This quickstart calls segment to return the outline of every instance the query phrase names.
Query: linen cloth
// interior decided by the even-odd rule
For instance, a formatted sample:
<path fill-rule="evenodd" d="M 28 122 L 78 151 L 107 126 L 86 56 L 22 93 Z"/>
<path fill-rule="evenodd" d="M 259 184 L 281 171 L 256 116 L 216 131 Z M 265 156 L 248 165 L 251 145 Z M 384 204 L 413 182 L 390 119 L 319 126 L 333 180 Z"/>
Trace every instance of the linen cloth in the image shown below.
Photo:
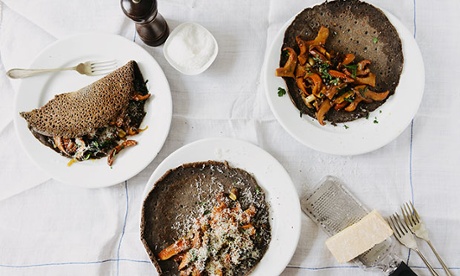
<path fill-rule="evenodd" d="M 456 0 L 429 1 L 425 0 L 371 0 L 367 1 L 392 13 L 412 32 L 422 52 L 426 70 L 425 91 L 420 109 L 410 125 L 401 135 L 384 147 L 373 152 L 356 156 L 337 156 L 318 152 L 308 148 L 291 137 L 276 120 L 267 103 L 261 77 L 265 54 L 275 36 L 286 21 L 306 7 L 317 4 L 317 0 L 260 0 L 246 1 L 180 0 L 158 0 L 159 11 L 167 21 L 172 30 L 182 22 L 193 21 L 205 26 L 215 37 L 219 45 L 219 54 L 213 65 L 201 75 L 185 76 L 174 70 L 162 55 L 162 46 L 154 48 L 145 45 L 136 34 L 134 24 L 122 12 L 118 1 L 98 0 L 65 1 L 49 0 L 1 0 L 0 6 L 0 194 L 0 275 L 157 275 L 139 239 L 139 219 L 143 190 L 150 176 L 161 161 L 178 148 L 191 142 L 208 137 L 232 137 L 252 142 L 272 154 L 288 171 L 299 194 L 316 184 L 324 175 L 334 175 L 342 179 L 355 196 L 367 206 L 387 216 L 398 210 L 403 201 L 413 200 L 428 227 L 434 244 L 454 274 L 460 274 L 460 203 L 458 199 L 460 194 L 460 151 L 458 119 L 460 115 L 460 94 L 457 87 L 460 59 L 457 48 L 460 43 L 460 34 L 458 30 L 460 3 Z M 153 162 L 138 175 L 120 184 L 105 188 L 89 189 L 69 186 L 52 179 L 30 161 L 18 142 L 13 123 L 14 98 L 20 81 L 8 79 L 4 73 L 12 67 L 27 67 L 43 48 L 60 38 L 88 31 L 100 31 L 121 35 L 139 44 L 157 60 L 169 80 L 174 106 L 171 130 L 163 148 Z M 307 217 L 303 214 L 301 235 L 297 250 L 282 275 L 382 275 L 374 271 L 365 271 L 353 264 L 338 264 L 323 244 L 327 236 Z M 430 273 L 415 253 L 397 244 L 396 250 L 412 269 L 422 276 Z M 419 242 L 420 247 L 439 273 L 443 273 L 441 267 L 425 243 Z"/>

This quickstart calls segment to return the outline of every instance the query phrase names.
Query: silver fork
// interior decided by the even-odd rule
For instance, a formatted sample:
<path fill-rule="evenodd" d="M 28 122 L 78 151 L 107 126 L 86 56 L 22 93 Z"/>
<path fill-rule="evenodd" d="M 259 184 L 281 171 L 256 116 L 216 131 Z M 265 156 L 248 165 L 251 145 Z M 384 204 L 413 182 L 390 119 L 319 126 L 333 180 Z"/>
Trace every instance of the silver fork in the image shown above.
<path fill-rule="evenodd" d="M 68 70 L 75 70 L 81 74 L 92 76 L 97 75 L 106 74 L 110 72 L 115 69 L 117 64 L 115 60 L 110 60 L 106 61 L 90 61 L 84 62 L 72 67 L 57 68 L 47 69 L 17 69 L 17 68 L 9 70 L 7 73 L 8 76 L 13 79 L 30 77 L 38 74 L 50 72 L 54 72 Z"/>
<path fill-rule="evenodd" d="M 448 276 L 452 276 L 452 275 L 448 268 L 437 252 L 429 239 L 428 232 L 423 221 L 421 219 L 419 215 L 411 202 L 409 203 L 405 203 L 401 208 L 404 218 L 404 220 L 408 228 L 418 237 L 426 241 L 430 247 L 440 263 Z"/>
<path fill-rule="evenodd" d="M 430 271 L 432 275 L 438 276 L 437 272 L 433 268 L 422 253 L 419 250 L 414 236 L 404 224 L 401 220 L 399 215 L 396 213 L 392 215 L 388 221 L 393 231 L 395 236 L 398 240 L 401 243 L 407 247 L 417 252 L 417 253 L 423 261 Z"/>

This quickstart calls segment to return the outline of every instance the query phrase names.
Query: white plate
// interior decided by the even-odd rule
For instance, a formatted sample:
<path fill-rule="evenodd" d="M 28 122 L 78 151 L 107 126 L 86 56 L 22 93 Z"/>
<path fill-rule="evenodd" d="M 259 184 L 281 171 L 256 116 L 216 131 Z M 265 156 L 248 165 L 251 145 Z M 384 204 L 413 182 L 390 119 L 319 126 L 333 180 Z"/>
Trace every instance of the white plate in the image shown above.
<path fill-rule="evenodd" d="M 15 99 L 15 125 L 21 143 L 26 151 L 33 161 L 53 178 L 67 184 L 93 188 L 113 185 L 124 181 L 136 175 L 152 161 L 161 149 L 169 132 L 172 116 L 172 100 L 168 82 L 161 68 L 152 56 L 137 44 L 120 36 L 102 33 L 88 33 L 69 37 L 55 42 L 42 51 L 31 64 L 30 68 L 48 68 L 72 66 L 83 61 L 116 59 L 119 68 L 131 60 L 136 60 L 152 95 L 145 105 L 146 115 L 140 128 L 149 128 L 132 138 L 138 142 L 137 146 L 122 151 L 115 161 L 112 167 L 108 166 L 106 158 L 77 162 L 70 166 L 67 165 L 70 159 L 64 157 L 39 142 L 28 129 L 26 121 L 20 116 L 19 112 L 28 111 L 42 106 L 57 94 L 78 90 L 104 76 L 87 76 L 71 71 L 42 75 L 23 79 Z"/>
<path fill-rule="evenodd" d="M 273 157 L 261 148 L 247 142 L 229 138 L 212 138 L 196 141 L 177 150 L 169 156 L 159 165 L 150 178 L 144 191 L 144 200 L 157 180 L 169 170 L 177 167 L 185 163 L 213 160 L 218 161 L 228 161 L 230 166 L 244 169 L 253 175 L 266 194 L 266 199 L 270 206 L 270 217 L 272 238 L 268 249 L 260 262 L 253 271 L 253 275 L 280 275 L 289 262 L 295 251 L 300 236 L 301 224 L 301 212 L 298 196 L 291 178 L 281 164 Z"/>
<path fill-rule="evenodd" d="M 304 145 L 321 152 L 340 155 L 355 155 L 373 151 L 389 143 L 401 134 L 407 127 L 417 112 L 423 96 L 425 75 L 422 57 L 419 49 L 412 35 L 396 17 L 385 11 L 383 11 L 398 32 L 401 39 L 404 58 L 404 65 L 399 84 L 394 94 L 381 106 L 369 115 L 369 119 L 363 118 L 335 126 L 329 124 L 322 126 L 314 119 L 307 115 L 300 117 L 300 112 L 292 103 L 288 95 L 279 98 L 277 92 L 279 86 L 287 90 L 284 79 L 275 76 L 275 71 L 279 66 L 279 59 L 285 31 L 292 22 L 295 16 L 290 19 L 278 33 L 269 50 L 265 59 L 263 77 L 267 98 L 272 111 L 279 122 L 288 133 Z M 375 118 L 378 123 L 374 123 Z"/>

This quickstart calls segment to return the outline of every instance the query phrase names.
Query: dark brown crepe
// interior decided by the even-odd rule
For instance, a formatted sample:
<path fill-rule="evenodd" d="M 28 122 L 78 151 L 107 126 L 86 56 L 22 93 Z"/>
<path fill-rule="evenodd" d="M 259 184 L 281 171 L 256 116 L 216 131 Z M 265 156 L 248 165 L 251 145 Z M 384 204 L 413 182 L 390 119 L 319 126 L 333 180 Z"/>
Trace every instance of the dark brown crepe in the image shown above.
<path fill-rule="evenodd" d="M 176 264 L 173 260 L 159 261 L 156 256 L 164 248 L 185 236 L 194 218 L 201 216 L 204 209 L 209 208 L 216 205 L 216 195 L 221 192 L 228 193 L 232 188 L 236 188 L 240 191 L 238 197 L 243 210 L 253 204 L 258 210 L 254 220 L 256 224 L 255 227 L 260 229 L 257 245 L 264 253 L 267 249 L 271 236 L 270 231 L 268 207 L 265 201 L 265 195 L 252 175 L 242 169 L 230 167 L 226 162 L 208 161 L 185 164 L 168 171 L 157 181 L 145 200 L 142 207 L 141 230 L 141 239 L 151 260 L 157 269 L 160 275 L 179 275 Z M 236 275 L 247 275 L 262 257 L 262 255 L 250 269 L 237 271 Z"/>
<path fill-rule="evenodd" d="M 123 114 L 127 112 L 129 102 L 136 91 L 135 86 L 135 79 L 144 82 L 136 61 L 129 61 L 128 63 L 102 78 L 89 85 L 82 88 L 77 91 L 64 93 L 57 95 L 43 106 L 28 112 L 21 112 L 20 114 L 28 123 L 29 127 L 32 131 L 42 135 L 70 138 L 79 137 L 95 131 L 100 128 L 105 127 L 111 122 L 115 120 Z"/>
<path fill-rule="evenodd" d="M 304 10 L 298 14 L 290 26 L 286 30 L 283 44 L 281 49 L 280 66 L 284 65 L 287 59 L 282 50 L 286 47 L 291 47 L 298 52 L 298 47 L 295 38 L 298 34 L 305 40 L 311 40 L 315 38 L 321 25 L 329 28 L 330 34 L 325 46 L 329 50 L 344 54 L 351 53 L 355 54 L 357 60 L 367 59 L 372 62 L 370 66 L 371 72 L 376 73 L 376 84 L 375 91 L 390 91 L 390 95 L 394 94 L 400 78 L 404 61 L 401 41 L 397 31 L 382 11 L 374 6 L 358 0 L 339 0 L 326 2 Z M 350 121 L 367 116 L 369 112 L 374 110 L 386 101 L 360 104 L 360 108 L 352 112 L 330 110 L 326 115 L 326 120 L 337 123 Z M 315 118 L 315 111 L 306 107 L 300 95 L 294 79 L 290 78 L 285 78 L 289 94 L 297 108 L 303 113 Z"/>

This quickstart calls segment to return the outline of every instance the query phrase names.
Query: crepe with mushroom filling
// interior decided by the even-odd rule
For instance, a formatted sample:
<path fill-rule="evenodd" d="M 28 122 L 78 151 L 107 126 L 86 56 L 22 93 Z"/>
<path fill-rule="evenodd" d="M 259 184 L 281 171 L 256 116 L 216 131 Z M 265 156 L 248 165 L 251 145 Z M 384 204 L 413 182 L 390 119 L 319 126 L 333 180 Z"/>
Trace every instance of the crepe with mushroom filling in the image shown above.
<path fill-rule="evenodd" d="M 298 14 L 286 30 L 280 56 L 280 67 L 284 66 L 288 58 L 283 49 L 292 48 L 299 54 L 299 47 L 295 37 L 299 37 L 304 41 L 310 41 L 315 39 L 321 27 L 327 28 L 329 32 L 324 48 L 330 52 L 339 53 L 345 55 L 350 53 L 355 56 L 356 61 L 370 60 L 369 69 L 376 76 L 373 91 L 388 91 L 389 96 L 394 95 L 402 70 L 404 61 L 401 41 L 397 31 L 381 10 L 369 4 L 356 0 L 325 1 L 324 3 L 304 10 Z M 324 119 L 334 124 L 349 121 L 368 116 L 369 112 L 373 111 L 385 102 L 387 98 L 381 101 L 360 102 L 359 107 L 350 112 L 342 109 L 336 110 L 332 108 L 326 113 Z M 302 97 L 302 92 L 296 83 L 296 78 L 284 77 L 290 97 L 297 108 L 303 113 L 315 118 L 319 107 L 308 107 Z"/>
<path fill-rule="evenodd" d="M 246 275 L 251 272 L 267 250 L 271 237 L 268 206 L 265 200 L 265 195 L 253 176 L 244 170 L 231 167 L 225 162 L 208 161 L 185 164 L 166 172 L 156 183 L 145 199 L 142 208 L 141 231 L 141 238 L 152 262 L 157 269 L 160 275 L 179 275 L 179 268 L 184 275 L 194 272 L 199 272 L 203 275 L 218 275 L 218 270 L 224 275 Z M 228 226 L 229 222 L 217 219 L 216 213 L 223 213 L 223 217 L 231 219 L 233 226 Z M 243 213 L 251 213 L 251 217 L 245 219 Z M 193 257 L 193 262 L 188 258 Z"/>
<path fill-rule="evenodd" d="M 150 95 L 136 61 L 129 61 L 128 63 L 102 78 L 87 86 L 77 91 L 65 93 L 57 95 L 43 106 L 28 112 L 19 113 L 27 122 L 29 128 L 35 137 L 45 145 L 53 149 L 62 155 L 75 160 L 81 161 L 109 156 L 108 163 L 112 165 L 114 156 L 123 148 L 137 144 L 135 140 L 127 140 L 129 136 L 139 133 L 139 127 L 145 115 L 144 104 Z"/>

